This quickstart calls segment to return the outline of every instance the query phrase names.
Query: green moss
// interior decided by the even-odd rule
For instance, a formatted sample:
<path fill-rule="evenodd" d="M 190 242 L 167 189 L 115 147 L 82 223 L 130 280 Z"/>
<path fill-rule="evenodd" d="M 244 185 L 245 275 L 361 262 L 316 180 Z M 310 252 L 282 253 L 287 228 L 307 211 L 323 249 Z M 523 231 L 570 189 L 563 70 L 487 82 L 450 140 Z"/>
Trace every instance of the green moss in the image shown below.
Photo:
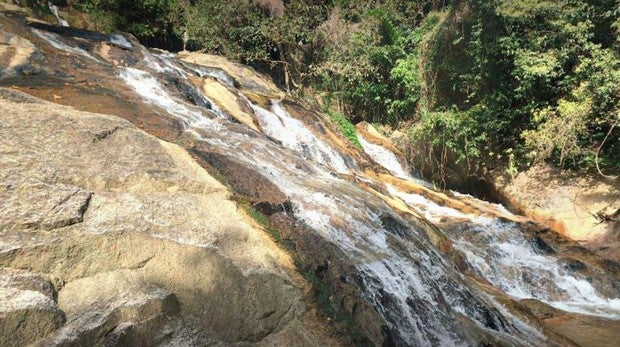
<path fill-rule="evenodd" d="M 252 218 L 268 232 L 276 242 L 282 244 L 283 242 L 280 232 L 273 226 L 266 215 L 252 206 L 246 202 L 241 202 L 240 204 L 247 213 Z"/>
<path fill-rule="evenodd" d="M 330 117 L 338 126 L 341 132 L 352 144 L 361 149 L 363 149 L 359 141 L 355 127 L 347 117 L 340 113 L 333 111 L 327 111 L 327 113 Z"/>
<path fill-rule="evenodd" d="M 327 317 L 331 318 L 338 328 L 343 329 L 347 335 L 348 334 L 355 346 L 375 346 L 372 342 L 358 330 L 354 323 L 354 318 L 337 303 L 332 301 L 332 293 L 327 284 L 312 271 L 302 271 L 301 273 L 308 282 L 312 284 L 315 292 L 315 298 L 321 310 Z M 301 267 L 297 263 L 297 268 L 301 269 Z"/>

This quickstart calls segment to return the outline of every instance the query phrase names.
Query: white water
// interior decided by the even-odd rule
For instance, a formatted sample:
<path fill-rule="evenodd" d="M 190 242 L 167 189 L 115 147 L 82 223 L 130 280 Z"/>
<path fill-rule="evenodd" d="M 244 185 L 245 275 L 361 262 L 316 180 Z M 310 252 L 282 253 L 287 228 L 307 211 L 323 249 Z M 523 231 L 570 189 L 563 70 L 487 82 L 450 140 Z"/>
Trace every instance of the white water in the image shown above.
<path fill-rule="evenodd" d="M 185 79 L 187 79 L 187 75 L 183 68 L 172 63 L 171 57 L 166 56 L 158 54 L 154 54 L 150 52 L 144 51 L 143 54 L 144 55 L 143 62 L 148 66 L 154 70 L 159 73 L 170 73 L 178 77 Z"/>
<path fill-rule="evenodd" d="M 296 219 L 339 250 L 341 258 L 354 266 L 357 284 L 368 300 L 385 319 L 398 345 L 468 345 L 471 341 L 462 322 L 465 316 L 476 325 L 510 345 L 525 344 L 544 344 L 544 336 L 523 319 L 513 316 L 510 311 L 474 286 L 458 272 L 453 264 L 437 251 L 415 224 L 403 220 L 379 199 L 350 181 L 336 177 L 333 172 L 347 173 L 358 165 L 348 162 L 336 151 L 312 132 L 303 122 L 292 117 L 281 103 L 275 101 L 269 111 L 248 102 L 266 135 L 280 142 L 275 142 L 249 129 L 243 129 L 219 112 L 212 113 L 174 97 L 156 76 L 174 75 L 183 80 L 193 72 L 170 57 L 148 53 L 144 62 L 150 69 L 141 70 L 134 67 L 120 68 L 118 76 L 147 102 L 180 119 L 186 130 L 213 150 L 260 172 L 282 190 L 290 199 Z M 488 218 L 471 216 L 433 203 L 418 195 L 408 194 L 391 187 L 391 194 L 398 196 L 432 221 L 456 217 L 466 220 L 460 233 L 453 229 L 449 235 L 454 241 L 456 249 L 465 254 L 472 269 L 502 290 L 516 298 L 534 297 L 562 309 L 618 318 L 618 298 L 607 299 L 598 293 L 590 283 L 568 272 L 554 257 L 541 254 L 526 241 L 516 226 Z M 69 53 L 84 55 L 90 53 L 65 43 L 55 34 L 38 33 L 51 44 Z M 387 154 L 383 152 L 373 160 L 394 170 L 393 163 L 382 163 Z"/>
<path fill-rule="evenodd" d="M 50 2 L 48 2 L 48 6 L 51 11 L 56 18 L 60 26 L 68 27 L 69 25 L 69 23 L 65 20 L 60 17 L 58 11 L 58 7 L 53 4 Z"/>
<path fill-rule="evenodd" d="M 520 299 L 530 298 L 539 300 L 562 310 L 620 320 L 620 298 L 606 298 L 597 291 L 588 280 L 572 272 L 554 257 L 544 254 L 525 238 L 514 223 L 500 221 L 496 219 L 478 217 L 472 219 L 472 223 L 467 230 L 457 235 L 451 235 L 455 243 L 455 247 L 463 253 L 471 267 L 495 286 L 513 297 Z"/>
<path fill-rule="evenodd" d="M 58 35 L 54 33 L 43 31 L 36 29 L 32 29 L 33 33 L 46 41 L 56 49 L 64 51 L 68 53 L 77 54 L 86 57 L 95 61 L 96 63 L 101 61 L 95 57 L 85 50 L 79 47 L 70 44 L 66 42 L 63 38 Z"/>
<path fill-rule="evenodd" d="M 394 153 L 379 145 L 374 144 L 366 140 L 363 135 L 358 133 L 358 139 L 364 150 L 374 161 L 385 168 L 397 177 L 406 179 L 411 178 L 397 157 Z"/>
<path fill-rule="evenodd" d="M 358 132 L 358 138 L 365 153 L 369 155 L 373 161 L 386 169 L 393 175 L 400 178 L 410 180 L 425 187 L 432 188 L 431 184 L 423 180 L 413 177 L 405 168 L 397 156 L 392 152 L 382 146 L 374 144 L 364 138 L 362 134 Z"/>
<path fill-rule="evenodd" d="M 292 117 L 282 106 L 281 102 L 273 100 L 271 105 L 272 111 L 267 110 L 250 102 L 249 104 L 255 112 L 258 121 L 265 134 L 282 142 L 282 145 L 299 153 L 306 159 L 311 160 L 316 163 L 324 163 L 330 168 L 336 172 L 341 173 L 347 173 L 349 168 L 340 154 L 320 139 L 300 121 Z"/>
<path fill-rule="evenodd" d="M 437 204 L 418 194 L 406 193 L 393 186 L 388 185 L 388 189 L 391 194 L 400 198 L 427 219 L 435 223 L 439 222 L 443 219 L 454 220 L 455 218 L 466 220 L 463 224 L 463 228 L 456 232 L 448 232 L 448 236 L 453 240 L 456 248 L 466 256 L 466 261 L 478 274 L 509 295 L 517 299 L 537 299 L 559 309 L 566 311 L 620 320 L 620 298 L 605 298 L 585 279 L 573 274 L 553 256 L 544 254 L 526 239 L 515 223 L 501 221 L 495 218 L 469 215 L 455 209 Z M 506 209 L 500 206 L 497 211 L 509 213 Z"/>
<path fill-rule="evenodd" d="M 150 73 L 134 68 L 128 67 L 121 70 L 119 76 L 126 83 L 137 93 L 141 96 L 148 102 L 157 106 L 165 110 L 175 116 L 183 120 L 183 125 L 185 129 L 192 127 L 213 127 L 217 128 L 218 124 L 214 122 L 210 122 L 204 113 L 177 100 L 171 96 L 167 92 L 157 79 L 153 77 Z"/>
<path fill-rule="evenodd" d="M 331 172 L 349 170 L 336 151 L 325 145 L 301 122 L 291 117 L 281 104 L 275 102 L 271 112 L 251 104 L 266 134 L 281 141 L 285 148 L 260 136 L 252 137 L 246 133 L 238 133 L 223 119 L 217 121 L 203 116 L 176 100 L 148 73 L 128 67 L 121 72 L 120 77 L 149 102 L 160 107 L 183 120 L 190 132 L 216 149 L 262 172 L 289 197 L 296 217 L 326 240 L 340 249 L 343 257 L 349 258 L 356 266 L 366 298 L 370 301 L 385 318 L 395 334 L 399 344 L 440 345 L 450 346 L 467 344 L 468 339 L 459 323 L 460 316 L 465 315 L 481 327 L 513 344 L 519 343 L 532 333 L 529 329 L 522 329 L 510 315 L 502 315 L 494 302 L 469 287 L 463 277 L 452 269 L 423 237 L 404 221 L 393 215 L 389 208 L 375 196 L 361 189 L 351 182 L 333 176 Z M 390 216 L 401 226 L 390 232 L 382 220 L 382 215 Z M 314 151 L 305 148 L 300 143 L 319 148 Z M 300 155 L 292 155 L 291 149 Z M 396 249 L 391 244 L 400 244 Z"/>

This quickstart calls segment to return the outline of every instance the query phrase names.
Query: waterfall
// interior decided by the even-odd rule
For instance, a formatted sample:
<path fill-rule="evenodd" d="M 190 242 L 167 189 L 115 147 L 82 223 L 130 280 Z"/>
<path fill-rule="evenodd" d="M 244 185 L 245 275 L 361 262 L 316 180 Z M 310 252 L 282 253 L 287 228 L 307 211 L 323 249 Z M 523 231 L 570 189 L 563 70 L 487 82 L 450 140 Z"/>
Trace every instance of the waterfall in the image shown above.
<path fill-rule="evenodd" d="M 534 298 L 563 310 L 620 319 L 619 298 L 605 298 L 584 278 L 580 278 L 552 255 L 544 253 L 523 236 L 517 224 L 489 217 L 470 214 L 436 203 L 421 195 L 405 191 L 394 185 L 387 185 L 381 193 L 400 200 L 424 219 L 406 216 L 387 203 L 380 195 L 360 182 L 377 183 L 359 169 L 370 166 L 341 154 L 329 140 L 288 108 L 287 102 L 272 99 L 268 106 L 254 104 L 235 88 L 235 80 L 222 70 L 197 67 L 179 62 L 168 54 L 157 54 L 145 51 L 141 62 L 127 66 L 112 67 L 117 77 L 145 102 L 176 118 L 182 123 L 187 135 L 221 155 L 253 169 L 279 188 L 289 199 L 295 221 L 318 237 L 323 243 L 338 250 L 342 262 L 355 272 L 353 283 L 364 298 L 385 321 L 396 345 L 409 346 L 437 346 L 473 345 L 477 342 L 473 327 L 507 345 L 545 345 L 545 335 L 525 316 L 515 313 L 460 270 L 454 261 L 438 249 L 425 231 L 427 221 L 440 227 L 445 219 L 458 221 L 458 227 L 441 229 L 452 240 L 455 250 L 464 256 L 467 266 L 479 277 L 515 299 Z M 192 76 L 211 76 L 238 95 L 260 126 L 260 132 L 238 123 L 216 108 L 215 104 L 189 83 Z M 359 135 L 359 139 L 368 156 L 401 180 L 415 182 L 395 154 Z M 101 61 L 83 49 L 55 34 L 33 31 L 56 49 L 90 58 L 91 63 Z M 182 98 L 163 79 L 186 83 L 192 94 L 205 98 L 193 104 Z M 117 38 L 118 46 L 129 49 L 125 42 Z"/>
<path fill-rule="evenodd" d="M 257 118 L 265 134 L 281 141 L 284 146 L 297 152 L 305 158 L 327 166 L 336 172 L 341 173 L 347 173 L 349 168 L 340 154 L 315 135 L 300 121 L 292 117 L 283 107 L 280 101 L 273 100 L 271 105 L 272 111 L 267 110 L 250 102 L 249 104 L 255 112 Z"/>
<path fill-rule="evenodd" d="M 60 17 L 58 11 L 58 7 L 53 4 L 50 2 L 48 2 L 48 7 L 57 20 L 59 24 L 59 25 L 67 27 L 69 26 L 69 23 L 65 20 Z"/>
<path fill-rule="evenodd" d="M 366 140 L 362 134 L 358 134 L 358 139 L 364 150 L 374 161 L 388 170 L 395 176 L 401 178 L 407 179 L 411 177 L 398 159 L 398 158 L 394 153 L 379 145 L 374 144 Z"/>
<path fill-rule="evenodd" d="M 270 110 L 249 103 L 267 137 L 256 136 L 248 138 L 249 134 L 235 131 L 235 127 L 225 119 L 211 119 L 176 100 L 146 72 L 126 67 L 119 76 L 147 101 L 182 119 L 190 131 L 201 140 L 263 173 L 289 197 L 295 216 L 328 242 L 338 247 L 356 267 L 364 295 L 387 321 L 398 343 L 404 345 L 467 345 L 469 339 L 459 321 L 466 317 L 481 328 L 514 344 L 529 338 L 540 336 L 533 328 L 506 313 L 504 308 L 487 295 L 477 292 L 434 248 L 415 226 L 400 218 L 381 200 L 353 183 L 335 176 L 331 172 L 346 172 L 351 170 L 339 153 L 319 139 L 304 123 L 292 117 L 280 102 L 273 101 Z M 386 218 L 396 224 L 398 229 L 386 222 Z"/>
<path fill-rule="evenodd" d="M 74 44 L 68 42 L 55 33 L 47 32 L 42 31 L 37 29 L 32 29 L 32 32 L 37 36 L 48 42 L 52 46 L 57 49 L 68 53 L 77 54 L 88 58 L 96 62 L 102 62 L 84 49 Z"/>
<path fill-rule="evenodd" d="M 503 291 L 516 299 L 537 299 L 561 310 L 613 319 L 620 320 L 620 298 L 605 299 L 586 279 L 577 277 L 554 257 L 546 254 L 530 241 L 526 240 L 516 224 L 489 217 L 470 215 L 449 207 L 439 205 L 418 194 L 404 193 L 394 186 L 389 186 L 389 191 L 431 221 L 437 223 L 444 217 L 468 220 L 456 231 L 448 229 L 448 235 L 454 242 L 456 248 L 464 254 L 467 262 L 478 274 Z M 503 213 L 510 213 L 499 205 L 498 210 Z"/>

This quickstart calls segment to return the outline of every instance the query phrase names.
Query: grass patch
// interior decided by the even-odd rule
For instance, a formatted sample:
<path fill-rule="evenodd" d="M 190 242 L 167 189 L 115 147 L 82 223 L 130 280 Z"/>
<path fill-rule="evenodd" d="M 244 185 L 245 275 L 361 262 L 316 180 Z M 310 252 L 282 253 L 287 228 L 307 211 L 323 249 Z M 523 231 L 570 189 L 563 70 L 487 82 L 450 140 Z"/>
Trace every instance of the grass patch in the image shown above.
<path fill-rule="evenodd" d="M 253 219 L 267 231 L 277 243 L 283 244 L 282 236 L 278 230 L 273 226 L 266 215 L 252 206 L 246 202 L 240 202 L 239 205 L 243 207 L 243 209 L 247 212 L 249 216 Z"/>
<path fill-rule="evenodd" d="M 342 134 L 354 145 L 358 148 L 363 149 L 359 141 L 355 127 L 347 117 L 340 113 L 333 111 L 328 110 L 327 113 L 330 117 L 338 126 Z"/>

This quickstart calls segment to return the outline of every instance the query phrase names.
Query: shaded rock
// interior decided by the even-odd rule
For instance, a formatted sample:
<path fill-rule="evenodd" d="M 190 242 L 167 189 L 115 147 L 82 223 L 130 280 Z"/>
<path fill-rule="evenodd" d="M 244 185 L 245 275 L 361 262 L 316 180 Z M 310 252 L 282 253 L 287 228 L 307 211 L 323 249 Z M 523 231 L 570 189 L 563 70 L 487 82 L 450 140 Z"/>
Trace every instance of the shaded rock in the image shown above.
<path fill-rule="evenodd" d="M 279 188 L 261 174 L 227 156 L 215 153 L 210 153 L 196 149 L 192 151 L 196 156 L 203 160 L 214 168 L 220 173 L 225 176 L 226 183 L 230 184 L 236 191 L 251 200 L 256 207 L 265 214 L 270 215 L 276 212 L 284 210 L 291 211 L 291 206 L 289 201 L 285 194 L 281 192 Z"/>
<path fill-rule="evenodd" d="M 24 38 L 5 31 L 0 31 L 0 58 L 3 62 L 0 66 L 0 78 L 9 76 L 14 74 L 19 66 L 26 65 L 30 57 L 35 51 L 36 48 L 32 42 Z"/>

